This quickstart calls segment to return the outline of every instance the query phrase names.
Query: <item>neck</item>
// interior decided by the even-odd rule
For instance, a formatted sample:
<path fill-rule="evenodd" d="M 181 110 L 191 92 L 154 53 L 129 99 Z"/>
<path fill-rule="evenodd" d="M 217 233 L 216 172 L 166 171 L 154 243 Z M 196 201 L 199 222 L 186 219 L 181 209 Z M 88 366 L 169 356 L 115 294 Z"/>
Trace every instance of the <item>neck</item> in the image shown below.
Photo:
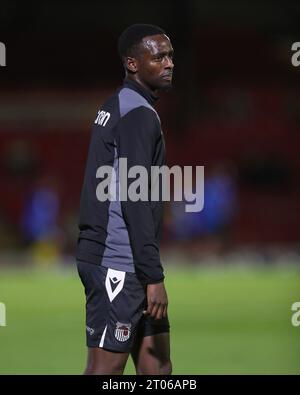
<path fill-rule="evenodd" d="M 157 96 L 158 91 L 157 89 L 153 89 L 142 81 L 140 79 L 137 74 L 126 74 L 126 78 L 135 82 L 142 86 L 145 89 L 149 91 L 149 92 L 155 96 Z"/>

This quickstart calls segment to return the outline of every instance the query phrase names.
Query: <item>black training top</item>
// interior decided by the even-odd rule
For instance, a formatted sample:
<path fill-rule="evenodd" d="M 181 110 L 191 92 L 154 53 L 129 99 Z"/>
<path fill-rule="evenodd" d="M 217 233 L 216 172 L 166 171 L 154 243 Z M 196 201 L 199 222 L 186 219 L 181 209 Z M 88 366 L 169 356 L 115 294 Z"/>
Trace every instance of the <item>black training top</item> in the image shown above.
<path fill-rule="evenodd" d="M 152 106 L 157 98 L 137 83 L 131 80 L 125 79 L 122 87 L 106 101 L 99 111 L 93 126 L 81 196 L 79 226 L 80 231 L 77 247 L 77 259 L 114 269 L 129 272 L 135 272 L 143 283 L 156 283 L 164 280 L 163 269 L 160 261 L 159 246 L 161 235 L 163 216 L 163 203 L 161 198 L 157 201 L 150 201 L 151 181 L 151 166 L 161 166 L 165 164 L 165 150 L 164 139 L 158 115 Z M 139 165 L 147 169 L 149 201 L 123 201 L 119 199 L 119 175 L 123 168 L 119 168 L 120 158 L 126 158 L 128 171 L 132 166 Z M 107 184 L 106 191 L 115 191 L 115 200 L 99 201 L 99 193 L 104 188 L 100 181 L 108 181 L 108 177 L 101 173 L 100 166 L 110 166 L 114 168 L 116 176 L 111 178 Z M 136 179 L 128 178 L 128 187 Z"/>

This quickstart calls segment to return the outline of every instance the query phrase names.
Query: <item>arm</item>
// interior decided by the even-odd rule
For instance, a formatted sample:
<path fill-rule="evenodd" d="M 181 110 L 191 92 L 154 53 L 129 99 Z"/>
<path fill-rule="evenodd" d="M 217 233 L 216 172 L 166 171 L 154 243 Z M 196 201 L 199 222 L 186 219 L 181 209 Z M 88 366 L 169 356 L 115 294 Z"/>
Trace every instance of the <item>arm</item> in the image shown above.
<path fill-rule="evenodd" d="M 148 201 L 138 201 L 134 202 L 129 199 L 121 202 L 122 211 L 127 228 L 132 249 L 136 273 L 137 275 L 144 284 L 153 284 L 162 282 L 164 278 L 162 265 L 160 261 L 159 248 L 155 233 L 155 229 L 152 210 L 150 203 L 151 196 L 149 192 Z M 160 138 L 160 130 L 158 121 L 154 112 L 150 109 L 142 107 L 133 110 L 123 117 L 118 128 L 118 142 L 119 158 L 127 158 L 127 166 L 128 170 L 133 166 L 138 165 L 142 166 L 148 171 L 148 186 L 150 186 L 151 167 L 157 139 Z M 133 180 L 135 179 L 128 179 L 128 189 Z M 150 192 L 150 187 L 147 191 Z"/>

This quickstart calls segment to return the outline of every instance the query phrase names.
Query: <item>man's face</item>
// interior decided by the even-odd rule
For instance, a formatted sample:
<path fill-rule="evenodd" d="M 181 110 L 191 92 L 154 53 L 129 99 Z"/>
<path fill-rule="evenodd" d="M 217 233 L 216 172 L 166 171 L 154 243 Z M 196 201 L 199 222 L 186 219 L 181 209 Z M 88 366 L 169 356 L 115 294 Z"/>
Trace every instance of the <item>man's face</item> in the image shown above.
<path fill-rule="evenodd" d="M 146 86 L 152 90 L 167 89 L 172 86 L 172 76 L 174 64 L 173 63 L 173 49 L 169 38 L 163 34 L 158 34 L 160 35 L 147 36 L 142 41 L 139 54 L 134 58 L 134 62 L 136 69 L 136 76 L 142 84 Z"/>

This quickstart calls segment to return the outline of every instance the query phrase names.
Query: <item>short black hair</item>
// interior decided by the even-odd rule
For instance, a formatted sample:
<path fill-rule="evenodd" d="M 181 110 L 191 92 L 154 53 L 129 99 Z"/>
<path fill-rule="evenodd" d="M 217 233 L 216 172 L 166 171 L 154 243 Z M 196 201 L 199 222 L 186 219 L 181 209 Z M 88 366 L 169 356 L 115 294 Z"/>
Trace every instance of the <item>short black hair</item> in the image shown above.
<path fill-rule="evenodd" d="M 118 40 L 118 51 L 121 58 L 122 59 L 127 56 L 134 54 L 134 51 L 140 43 L 144 37 L 149 36 L 160 34 L 165 34 L 164 30 L 157 26 L 149 24 L 134 24 L 125 29 L 120 36 Z"/>

